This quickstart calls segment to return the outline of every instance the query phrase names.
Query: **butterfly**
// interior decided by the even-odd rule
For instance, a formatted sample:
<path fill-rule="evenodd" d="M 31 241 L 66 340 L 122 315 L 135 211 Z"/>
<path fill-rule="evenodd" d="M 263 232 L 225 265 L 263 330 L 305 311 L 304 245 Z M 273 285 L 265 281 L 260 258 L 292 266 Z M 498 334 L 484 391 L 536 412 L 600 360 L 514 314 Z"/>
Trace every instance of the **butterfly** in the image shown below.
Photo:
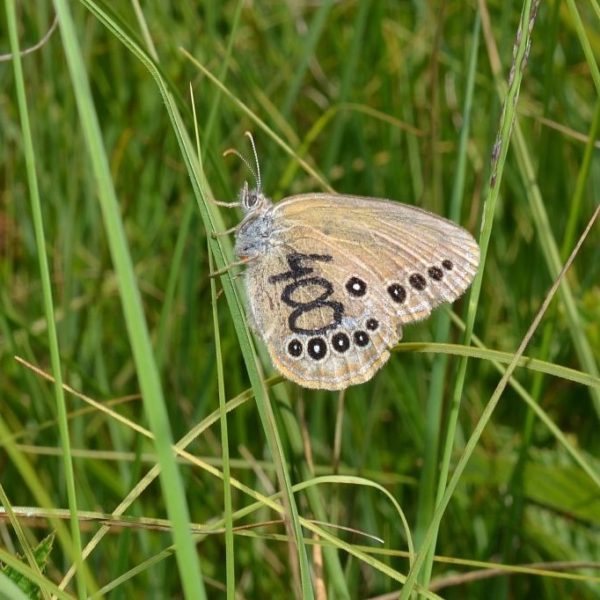
<path fill-rule="evenodd" d="M 255 156 L 257 188 L 252 189 L 245 183 L 238 198 L 244 217 L 236 229 L 235 253 L 246 265 L 244 276 L 251 325 L 265 343 L 275 368 L 287 378 L 307 388 L 340 390 L 369 380 L 389 358 L 389 351 L 402 338 L 402 326 L 427 318 L 435 307 L 442 303 L 455 301 L 471 284 L 479 265 L 479 246 L 471 234 L 453 222 L 419 208 L 386 199 L 324 193 L 313 193 L 291 196 L 275 204 L 262 192 L 259 166 L 253 140 L 249 134 Z"/>

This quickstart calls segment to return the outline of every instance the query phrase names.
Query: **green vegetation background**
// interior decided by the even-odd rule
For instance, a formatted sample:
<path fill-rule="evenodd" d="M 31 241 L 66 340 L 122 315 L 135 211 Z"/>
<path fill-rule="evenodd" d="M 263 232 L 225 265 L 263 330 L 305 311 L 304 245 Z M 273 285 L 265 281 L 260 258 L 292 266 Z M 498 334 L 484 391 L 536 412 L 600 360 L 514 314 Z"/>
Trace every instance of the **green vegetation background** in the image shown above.
<path fill-rule="evenodd" d="M 0 485 L 1 494 L 0 593 L 19 583 L 23 597 L 48 597 L 65 580 L 64 597 L 154 597 L 363 598 L 400 591 L 412 564 L 405 555 L 413 543 L 423 559 L 415 587 L 451 598 L 598 598 L 600 586 L 600 442 L 598 418 L 600 414 L 600 236 L 595 225 L 524 354 L 539 361 L 521 363 L 503 394 L 493 397 L 498 382 L 600 200 L 598 3 L 543 2 L 534 20 L 528 62 L 516 60 L 512 91 L 519 99 L 501 115 L 515 49 L 526 50 L 528 29 L 517 36 L 520 19 L 536 10 L 531 2 L 249 2 L 108 3 L 56 1 L 62 24 L 38 50 L 21 58 L 29 135 L 12 60 L 0 63 Z M 261 380 L 274 374 L 259 343 L 254 354 L 241 308 L 240 278 L 211 279 L 208 274 L 232 261 L 230 242 L 210 233 L 236 225 L 240 213 L 210 205 L 209 198 L 232 201 L 249 173 L 238 160 L 221 156 L 228 147 L 247 153 L 246 129 L 256 138 L 266 192 L 276 200 L 293 193 L 327 190 L 397 199 L 451 217 L 479 236 L 484 212 L 487 256 L 477 293 L 453 306 L 458 319 L 443 307 L 429 321 L 410 328 L 386 367 L 368 383 L 339 394 L 301 390 L 277 377 Z M 49 29 L 56 14 L 50 2 L 17 3 L 16 19 L 21 49 L 34 45 Z M 11 0 L 0 11 L 0 52 L 10 53 Z M 469 459 L 457 473 L 446 510 L 435 507 L 462 456 Z M 108 516 L 149 472 L 155 477 L 133 492 L 123 516 Z M 193 440 L 176 463 L 169 444 L 187 435 Z M 475 350 L 463 347 L 462 319 L 473 323 Z M 63 379 L 65 392 L 32 368 Z M 490 420 L 480 421 L 485 406 L 496 406 Z M 494 165 L 492 147 L 508 152 Z M 202 161 L 195 159 L 196 122 Z M 489 186 L 491 168 L 499 169 L 495 187 Z M 466 443 L 475 430 L 478 437 L 472 452 Z M 56 542 L 39 543 L 55 531 Z"/>

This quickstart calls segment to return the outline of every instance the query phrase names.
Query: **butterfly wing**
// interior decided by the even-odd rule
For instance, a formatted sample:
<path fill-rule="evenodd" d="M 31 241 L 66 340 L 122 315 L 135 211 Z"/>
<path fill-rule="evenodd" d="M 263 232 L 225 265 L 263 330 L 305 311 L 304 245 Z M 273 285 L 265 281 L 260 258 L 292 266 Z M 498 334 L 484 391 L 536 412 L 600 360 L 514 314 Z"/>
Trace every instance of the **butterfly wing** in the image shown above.
<path fill-rule="evenodd" d="M 400 340 L 402 324 L 427 317 L 433 308 L 442 302 L 455 300 L 470 284 L 478 266 L 479 250 L 471 235 L 454 223 L 421 210 L 394 202 L 361 197 L 312 194 L 291 197 L 274 206 L 270 213 L 270 230 L 264 252 L 249 262 L 245 275 L 250 309 L 257 331 L 262 335 L 276 368 L 290 379 L 308 388 L 341 389 L 368 380 L 389 358 L 389 349 Z"/>
<path fill-rule="evenodd" d="M 406 324 L 426 318 L 436 306 L 444 302 L 453 302 L 465 292 L 475 276 L 479 263 L 479 247 L 471 234 L 455 223 L 424 210 L 394 201 L 354 196 L 323 194 L 309 194 L 290 197 L 275 206 L 274 213 L 282 216 L 275 221 L 285 223 L 285 230 L 294 241 L 305 238 L 342 251 L 348 262 L 348 268 L 363 268 L 371 272 L 371 281 L 376 286 L 375 293 L 387 299 L 387 303 L 393 310 L 399 323 Z M 274 232 L 272 241 L 276 242 L 278 235 Z"/>
<path fill-rule="evenodd" d="M 312 245 L 303 240 L 275 248 L 265 256 L 249 264 L 245 274 L 248 300 L 254 326 L 263 338 L 275 367 L 286 377 L 305 387 L 336 390 L 367 381 L 389 358 L 388 349 L 400 340 L 401 330 L 394 325 L 393 313 L 384 314 L 384 309 L 375 298 L 364 303 L 359 295 L 342 295 L 337 282 L 347 279 L 345 267 L 339 254 L 324 252 L 319 254 L 312 251 Z M 358 291 L 359 284 L 353 281 Z"/>

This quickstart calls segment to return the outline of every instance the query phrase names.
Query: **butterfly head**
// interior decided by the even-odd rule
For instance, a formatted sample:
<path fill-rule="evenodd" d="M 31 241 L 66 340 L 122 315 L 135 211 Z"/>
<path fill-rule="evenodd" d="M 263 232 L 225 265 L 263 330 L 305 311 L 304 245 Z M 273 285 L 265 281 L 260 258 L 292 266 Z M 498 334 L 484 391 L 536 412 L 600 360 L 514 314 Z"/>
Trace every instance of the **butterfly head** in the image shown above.
<path fill-rule="evenodd" d="M 239 199 L 244 215 L 255 214 L 259 214 L 269 207 L 271 203 L 263 193 L 260 187 L 250 189 L 246 181 L 239 194 Z"/>

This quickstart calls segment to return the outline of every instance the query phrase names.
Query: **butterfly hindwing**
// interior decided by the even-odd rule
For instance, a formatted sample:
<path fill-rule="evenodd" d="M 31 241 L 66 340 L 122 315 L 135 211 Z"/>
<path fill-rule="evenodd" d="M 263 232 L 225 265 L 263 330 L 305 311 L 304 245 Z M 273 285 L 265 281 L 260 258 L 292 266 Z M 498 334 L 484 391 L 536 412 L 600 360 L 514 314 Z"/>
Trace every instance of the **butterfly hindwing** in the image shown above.
<path fill-rule="evenodd" d="M 366 274 L 359 273 L 362 277 L 344 275 L 346 270 L 343 257 L 326 251 L 321 253 L 311 252 L 306 243 L 300 242 L 294 247 L 279 248 L 259 262 L 249 265 L 245 275 L 251 311 L 275 365 L 284 375 L 306 387 L 332 389 L 339 389 L 368 380 L 389 357 L 388 349 L 400 339 L 400 330 L 395 327 L 392 313 L 386 314 L 375 297 L 365 287 Z"/>

